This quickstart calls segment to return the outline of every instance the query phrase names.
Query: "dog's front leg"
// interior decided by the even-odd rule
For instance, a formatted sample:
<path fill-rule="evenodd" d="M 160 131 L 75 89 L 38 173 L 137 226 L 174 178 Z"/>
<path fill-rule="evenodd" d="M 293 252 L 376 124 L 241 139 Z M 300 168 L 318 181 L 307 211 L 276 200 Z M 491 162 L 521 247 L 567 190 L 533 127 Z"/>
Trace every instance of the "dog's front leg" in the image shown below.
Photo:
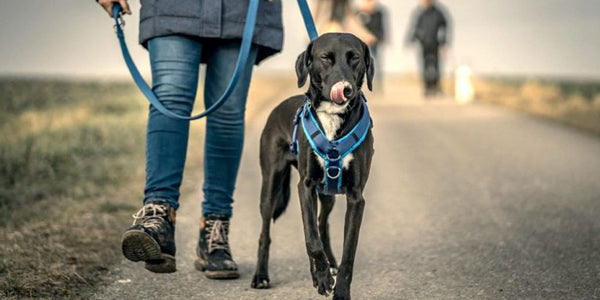
<path fill-rule="evenodd" d="M 362 194 L 362 191 L 356 190 L 347 193 L 347 209 L 345 219 L 344 236 L 343 253 L 336 284 L 333 299 L 350 299 L 350 286 L 352 279 L 353 271 L 353 267 L 358 241 L 360 228 L 364 209 L 365 201 Z"/>
<path fill-rule="evenodd" d="M 310 264 L 313 285 L 321 295 L 329 295 L 333 289 L 334 280 L 329 270 L 329 264 L 326 257 L 321 240 L 318 233 L 317 218 L 317 206 L 316 183 L 309 179 L 303 179 L 298 185 L 299 195 L 303 221 L 306 246 Z"/>

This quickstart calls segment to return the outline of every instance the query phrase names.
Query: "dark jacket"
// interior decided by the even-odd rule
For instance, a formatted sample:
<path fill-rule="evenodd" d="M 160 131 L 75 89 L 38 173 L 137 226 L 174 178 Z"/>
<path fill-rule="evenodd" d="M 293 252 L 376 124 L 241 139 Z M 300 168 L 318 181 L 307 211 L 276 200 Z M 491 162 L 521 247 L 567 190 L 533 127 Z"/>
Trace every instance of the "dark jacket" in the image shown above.
<path fill-rule="evenodd" d="M 386 34 L 385 30 L 387 26 L 386 25 L 386 18 L 385 13 L 383 7 L 377 7 L 372 13 L 368 13 L 357 11 L 358 16 L 361 22 L 370 33 L 374 35 L 377 39 L 376 45 L 383 43 L 386 39 Z"/>
<path fill-rule="evenodd" d="M 243 33 L 249 0 L 141 0 L 141 9 L 139 39 L 141 44 L 145 47 L 148 40 L 155 37 L 177 34 L 186 35 L 200 38 L 233 39 L 240 39 Z M 281 51 L 283 42 L 282 9 L 280 0 L 260 0 L 257 21 L 253 39 L 253 43 L 259 46 L 257 63 L 269 56 Z"/>
<path fill-rule="evenodd" d="M 433 4 L 430 8 L 426 9 L 421 8 L 417 10 L 416 15 L 414 18 L 414 27 L 412 28 L 411 41 L 419 41 L 421 45 L 425 49 L 435 49 L 448 43 L 449 42 L 448 23 L 446 17 L 440 8 Z"/>

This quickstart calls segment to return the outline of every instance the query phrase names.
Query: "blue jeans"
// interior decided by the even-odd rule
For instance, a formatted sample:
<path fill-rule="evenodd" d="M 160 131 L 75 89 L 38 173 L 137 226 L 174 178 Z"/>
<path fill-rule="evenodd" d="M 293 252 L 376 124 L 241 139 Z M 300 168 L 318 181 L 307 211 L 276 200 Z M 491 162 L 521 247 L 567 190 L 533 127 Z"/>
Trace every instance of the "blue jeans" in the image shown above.
<path fill-rule="evenodd" d="M 153 81 L 153 91 L 165 106 L 176 113 L 190 116 L 193 106 L 197 89 L 200 63 L 203 55 L 207 62 L 204 97 L 205 106 L 209 107 L 222 95 L 234 71 L 239 51 L 240 40 L 215 40 L 205 41 L 179 35 L 152 38 L 148 43 Z M 204 198 L 202 205 L 204 216 L 211 214 L 231 217 L 232 213 L 233 194 L 244 141 L 244 120 L 246 100 L 254 63 L 256 59 L 257 47 L 253 45 L 247 65 L 234 91 L 224 105 L 207 117 L 204 156 L 204 182 L 203 186 Z M 179 190 L 182 180 L 189 134 L 189 121 L 174 119 L 163 115 L 151 105 L 147 127 L 146 167 L 146 182 L 144 202 L 151 201 L 167 201 L 174 209 L 178 208 Z"/>

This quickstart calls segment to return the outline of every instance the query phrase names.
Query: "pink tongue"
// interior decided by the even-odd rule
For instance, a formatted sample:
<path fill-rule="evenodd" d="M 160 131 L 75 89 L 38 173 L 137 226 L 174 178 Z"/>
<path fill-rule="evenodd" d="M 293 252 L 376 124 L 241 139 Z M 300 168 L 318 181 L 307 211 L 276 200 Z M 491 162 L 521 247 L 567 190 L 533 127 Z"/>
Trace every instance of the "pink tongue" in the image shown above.
<path fill-rule="evenodd" d="M 338 104 L 340 104 L 344 103 L 347 99 L 344 94 L 344 89 L 346 85 L 345 81 L 340 81 L 335 84 L 331 89 L 330 96 L 331 100 Z"/>

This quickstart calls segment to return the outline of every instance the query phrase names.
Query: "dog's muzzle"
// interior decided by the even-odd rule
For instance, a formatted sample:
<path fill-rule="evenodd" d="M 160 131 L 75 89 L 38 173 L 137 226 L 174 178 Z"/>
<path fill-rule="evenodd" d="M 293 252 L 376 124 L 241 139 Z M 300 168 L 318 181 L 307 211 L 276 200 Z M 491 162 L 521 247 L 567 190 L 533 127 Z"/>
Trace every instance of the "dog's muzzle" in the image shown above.
<path fill-rule="evenodd" d="M 349 99 L 346 96 L 352 93 L 352 85 L 347 81 L 339 81 L 332 86 L 330 93 L 330 99 L 337 104 L 342 104 Z"/>

